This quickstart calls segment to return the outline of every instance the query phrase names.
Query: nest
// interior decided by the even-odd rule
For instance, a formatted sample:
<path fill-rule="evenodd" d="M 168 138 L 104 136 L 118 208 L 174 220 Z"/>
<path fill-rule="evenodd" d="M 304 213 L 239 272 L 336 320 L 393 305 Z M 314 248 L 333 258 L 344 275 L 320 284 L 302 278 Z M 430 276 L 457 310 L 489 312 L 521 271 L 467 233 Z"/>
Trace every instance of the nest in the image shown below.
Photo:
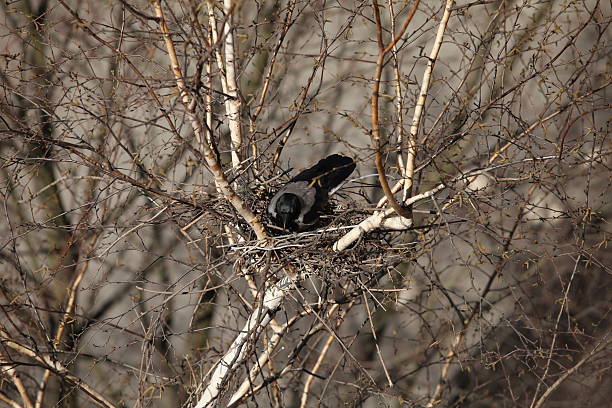
<path fill-rule="evenodd" d="M 195 199 L 196 208 L 180 204 L 173 206 L 173 215 L 182 226 L 193 224 L 197 226 L 200 236 L 208 240 L 210 244 L 224 252 L 225 256 L 243 258 L 243 265 L 253 265 L 245 269 L 250 273 L 257 274 L 257 267 L 267 255 L 271 255 L 271 273 L 276 273 L 289 263 L 302 273 L 324 281 L 336 281 L 340 279 L 362 279 L 379 271 L 411 258 L 414 253 L 414 235 L 407 239 L 402 233 L 392 232 L 372 232 L 354 243 L 348 250 L 337 252 L 333 250 L 333 244 L 372 213 L 362 209 L 363 205 L 352 198 L 350 194 L 337 194 L 331 197 L 318 220 L 311 230 L 302 232 L 288 233 L 273 225 L 267 214 L 267 206 L 274 192 L 258 184 L 250 188 L 243 188 L 240 194 L 246 205 L 257 214 L 264 225 L 271 239 L 263 245 L 255 236 L 251 228 L 224 197 L 217 195 L 209 195 L 204 199 Z M 242 241 L 231 244 L 223 239 L 226 233 L 225 226 L 241 233 Z"/>

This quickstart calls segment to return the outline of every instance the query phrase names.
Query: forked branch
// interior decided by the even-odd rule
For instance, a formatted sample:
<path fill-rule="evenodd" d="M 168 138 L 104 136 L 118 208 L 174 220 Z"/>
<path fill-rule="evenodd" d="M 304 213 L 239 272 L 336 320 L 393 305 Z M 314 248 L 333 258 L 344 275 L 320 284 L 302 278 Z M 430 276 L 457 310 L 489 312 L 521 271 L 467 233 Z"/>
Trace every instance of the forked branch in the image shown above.
<path fill-rule="evenodd" d="M 261 222 L 257 216 L 244 202 L 235 192 L 228 181 L 211 147 L 208 143 L 201 143 L 203 150 L 203 155 L 209 169 L 213 175 L 217 186 L 222 194 L 232 205 L 235 209 L 252 228 L 258 239 L 263 240 L 267 239 L 267 234 Z M 164 16 L 160 1 L 158 0 L 154 3 L 156 16 L 158 17 L 160 29 L 162 33 L 175 78 L 177 87 L 179 91 L 184 104 L 194 132 L 198 136 L 199 140 L 206 140 L 202 123 L 195 112 L 196 105 L 195 98 L 190 97 L 184 79 L 173 43 Z"/>
<path fill-rule="evenodd" d="M 416 0 L 400 31 L 387 46 L 383 46 L 382 33 L 382 25 L 377 0 L 373 0 L 373 7 L 376 21 L 377 39 L 379 50 L 371 97 L 371 109 L 372 113 L 371 117 L 372 125 L 372 140 L 375 150 L 375 163 L 377 170 L 380 184 L 389 203 L 396 213 L 408 219 L 412 219 L 412 212 L 410 208 L 404 207 L 397 202 L 394 197 L 386 177 L 382 155 L 380 137 L 379 111 L 378 106 L 380 83 L 384 62 L 385 55 L 392 50 L 395 45 L 405 32 L 409 24 L 412 20 L 418 8 L 420 0 Z"/>

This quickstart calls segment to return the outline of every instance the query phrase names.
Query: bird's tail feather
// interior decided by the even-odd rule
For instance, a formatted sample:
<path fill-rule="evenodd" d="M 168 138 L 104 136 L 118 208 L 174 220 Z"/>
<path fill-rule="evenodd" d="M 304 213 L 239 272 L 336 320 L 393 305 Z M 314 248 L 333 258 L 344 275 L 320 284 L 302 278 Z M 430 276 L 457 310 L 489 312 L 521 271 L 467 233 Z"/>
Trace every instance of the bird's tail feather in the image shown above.
<path fill-rule="evenodd" d="M 315 183 L 320 187 L 330 190 L 344 181 L 354 170 L 356 166 L 355 162 L 351 158 L 337 154 L 333 154 L 321 160 L 314 166 L 303 171 L 289 181 L 306 181 Z"/>

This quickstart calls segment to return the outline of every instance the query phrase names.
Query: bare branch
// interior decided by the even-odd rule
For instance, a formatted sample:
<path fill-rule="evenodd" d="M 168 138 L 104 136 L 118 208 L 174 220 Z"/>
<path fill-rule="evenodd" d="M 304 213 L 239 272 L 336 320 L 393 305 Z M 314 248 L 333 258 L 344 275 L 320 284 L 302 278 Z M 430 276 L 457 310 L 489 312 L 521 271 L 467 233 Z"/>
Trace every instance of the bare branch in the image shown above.
<path fill-rule="evenodd" d="M 418 8 L 420 0 L 416 0 L 400 31 L 387 46 L 383 46 L 382 33 L 382 25 L 377 0 L 373 0 L 373 7 L 376 21 L 377 31 L 377 39 L 379 51 L 373 85 L 371 94 L 372 130 L 372 139 L 375 150 L 375 163 L 378 173 L 380 183 L 389 203 L 397 214 L 406 218 L 412 218 L 412 213 L 409 208 L 404 208 L 396 201 L 390 188 L 387 180 L 383 162 L 380 139 L 380 134 L 378 112 L 378 102 L 380 83 L 385 55 L 391 50 L 404 33 L 412 20 Z"/>
<path fill-rule="evenodd" d="M 267 238 L 267 234 L 258 217 L 248 208 L 244 202 L 234 191 L 228 182 L 210 146 L 206 144 L 201 144 L 204 148 L 204 156 L 210 171 L 214 174 L 216 184 L 226 199 L 233 205 L 236 210 L 253 229 L 258 239 L 264 240 Z M 155 8 L 156 15 L 159 19 L 159 23 L 164 39 L 173 71 L 175 76 L 177 87 L 180 91 L 183 102 L 187 107 L 187 112 L 190 118 L 194 133 L 199 135 L 200 140 L 207 140 L 203 134 L 203 127 L 195 112 L 195 99 L 190 98 L 180 68 L 172 40 L 166 23 L 164 17 L 160 1 L 155 1 Z"/>

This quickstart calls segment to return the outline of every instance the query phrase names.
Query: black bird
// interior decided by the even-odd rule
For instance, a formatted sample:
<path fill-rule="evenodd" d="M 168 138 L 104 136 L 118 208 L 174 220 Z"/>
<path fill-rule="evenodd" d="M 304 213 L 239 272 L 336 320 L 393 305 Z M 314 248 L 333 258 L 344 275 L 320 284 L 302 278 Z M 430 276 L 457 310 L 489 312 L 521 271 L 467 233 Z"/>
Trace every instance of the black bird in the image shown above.
<path fill-rule="evenodd" d="M 355 162 L 351 158 L 337 154 L 333 154 L 321 160 L 315 165 L 303 171 L 294 177 L 273 196 L 268 205 L 268 214 L 275 225 L 291 231 L 301 231 L 306 230 L 315 224 L 323 207 L 327 202 L 329 192 L 343 181 L 352 173 L 356 166 Z"/>

